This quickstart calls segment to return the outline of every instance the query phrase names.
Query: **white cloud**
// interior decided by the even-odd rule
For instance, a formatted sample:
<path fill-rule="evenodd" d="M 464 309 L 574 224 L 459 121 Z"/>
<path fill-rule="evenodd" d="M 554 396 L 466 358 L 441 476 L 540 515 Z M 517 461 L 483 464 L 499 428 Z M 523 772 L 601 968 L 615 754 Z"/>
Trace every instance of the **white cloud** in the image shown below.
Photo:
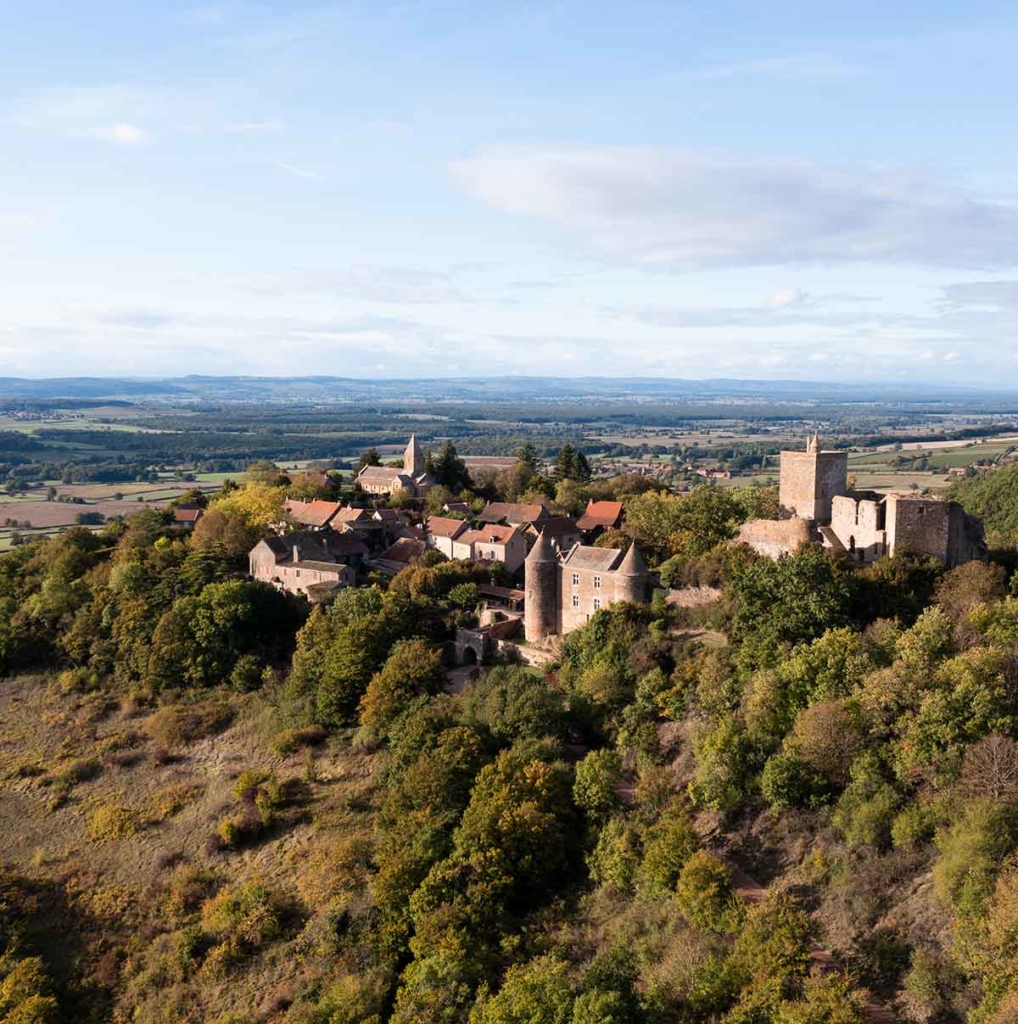
<path fill-rule="evenodd" d="M 309 180 L 320 181 L 325 180 L 318 173 L 303 169 L 284 162 L 276 162 L 276 166 L 296 176 Z"/>
<path fill-rule="evenodd" d="M 118 145 L 129 146 L 134 146 L 146 143 L 150 140 L 150 135 L 144 128 L 130 123 L 118 123 L 111 126 L 87 129 L 80 133 L 90 137 L 112 142 Z"/>
<path fill-rule="evenodd" d="M 941 185 L 910 172 L 878 169 L 834 169 L 803 161 L 750 162 L 662 147 L 494 147 L 452 164 L 453 175 L 472 197 L 506 213 L 526 215 L 566 228 L 601 255 L 643 264 L 685 266 L 733 266 L 862 262 L 977 268 L 1018 264 L 1018 207 L 976 197 L 957 186 Z"/>
<path fill-rule="evenodd" d="M 950 307 L 987 307 L 1000 310 L 1018 310 L 1018 281 L 1008 280 L 982 281 L 951 284 L 942 288 L 943 298 Z"/>
<path fill-rule="evenodd" d="M 871 73 L 868 67 L 852 62 L 833 54 L 820 52 L 770 57 L 694 69 L 688 76 L 696 79 L 712 81 L 748 77 L 764 77 L 793 82 L 828 83 L 852 80 Z"/>
<path fill-rule="evenodd" d="M 232 133 L 261 134 L 267 134 L 279 132 L 283 129 L 284 125 L 282 121 L 274 119 L 267 120 L 246 122 L 226 125 L 226 131 Z"/>
<path fill-rule="evenodd" d="M 805 292 L 796 287 L 789 287 L 778 290 L 765 301 L 764 306 L 769 309 L 785 309 L 810 304 L 812 300 Z"/>

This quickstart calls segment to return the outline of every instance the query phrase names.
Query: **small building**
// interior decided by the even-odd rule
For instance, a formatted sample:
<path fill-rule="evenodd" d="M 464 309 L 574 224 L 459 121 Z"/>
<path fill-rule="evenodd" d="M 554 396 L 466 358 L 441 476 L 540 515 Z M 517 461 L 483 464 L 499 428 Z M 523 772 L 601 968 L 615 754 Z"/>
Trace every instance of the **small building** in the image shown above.
<path fill-rule="evenodd" d="M 334 535 L 335 541 L 327 535 L 304 532 L 290 535 L 266 537 L 249 552 L 249 570 L 252 578 L 288 592 L 308 595 L 310 585 L 329 584 L 335 589 L 354 585 L 356 577 L 355 565 L 362 561 L 366 550 L 358 539 Z M 320 587 L 316 593 L 320 596 L 322 592 Z"/>
<path fill-rule="evenodd" d="M 608 530 L 617 529 L 621 526 L 624 510 L 623 502 L 617 501 L 596 501 L 590 500 L 588 504 L 586 510 L 577 521 L 576 526 L 593 539 Z"/>
<path fill-rule="evenodd" d="M 463 520 L 436 516 L 431 516 L 426 520 L 424 529 L 426 545 L 439 551 L 448 558 L 453 558 L 453 542 L 470 528 L 468 523 Z"/>
<path fill-rule="evenodd" d="M 514 525 L 493 524 L 464 532 L 452 541 L 452 558 L 476 561 L 503 562 L 508 572 L 514 572 L 522 566 L 527 554 L 527 545 L 523 533 Z"/>
<path fill-rule="evenodd" d="M 472 510 L 469 504 L 464 501 L 450 501 L 443 506 L 443 510 L 447 513 L 454 514 L 463 515 L 468 517 L 472 516 Z"/>
<path fill-rule="evenodd" d="M 407 537 L 401 537 L 387 549 L 368 563 L 370 567 L 386 575 L 394 575 L 411 565 L 417 564 L 426 552 L 427 548 L 423 540 L 419 540 Z"/>
<path fill-rule="evenodd" d="M 342 505 L 338 502 L 322 500 L 303 501 L 296 499 L 287 499 L 284 506 L 287 513 L 293 521 L 303 526 L 315 529 L 324 529 L 342 509 Z"/>
<path fill-rule="evenodd" d="M 194 504 L 178 504 L 172 509 L 173 514 L 174 524 L 187 530 L 191 530 L 201 518 L 203 514 L 203 510 L 201 506 Z"/>
<path fill-rule="evenodd" d="M 523 527 L 531 523 L 539 522 L 551 516 L 545 504 L 537 502 L 529 503 L 489 502 L 478 516 L 478 521 L 485 524 L 505 524 L 519 527 Z"/>
<path fill-rule="evenodd" d="M 355 484 L 367 493 L 377 495 L 391 495 L 402 490 L 414 497 L 423 497 L 434 484 L 434 479 L 425 471 L 425 457 L 415 435 L 411 435 L 403 456 L 403 467 L 364 466 L 355 479 Z"/>
<path fill-rule="evenodd" d="M 564 552 L 582 541 L 582 534 L 576 522 L 570 516 L 550 516 L 535 523 L 530 523 L 524 528 L 524 532 L 529 550 L 536 542 L 538 535 L 543 533 L 551 542 L 556 551 Z"/>

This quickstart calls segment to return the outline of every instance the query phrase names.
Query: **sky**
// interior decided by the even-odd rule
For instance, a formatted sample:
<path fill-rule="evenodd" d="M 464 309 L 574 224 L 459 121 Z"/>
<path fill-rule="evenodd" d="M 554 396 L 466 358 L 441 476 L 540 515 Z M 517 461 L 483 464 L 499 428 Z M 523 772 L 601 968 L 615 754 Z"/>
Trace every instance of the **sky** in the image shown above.
<path fill-rule="evenodd" d="M 1018 4 L 932 0 L 791 2 L 531 0 L 448 0 L 190 4 L 39 0 L 0 6 L 0 376 L 239 374 L 489 378 L 506 374 L 769 378 L 1014 385 L 1018 369 L 1018 61 Z"/>

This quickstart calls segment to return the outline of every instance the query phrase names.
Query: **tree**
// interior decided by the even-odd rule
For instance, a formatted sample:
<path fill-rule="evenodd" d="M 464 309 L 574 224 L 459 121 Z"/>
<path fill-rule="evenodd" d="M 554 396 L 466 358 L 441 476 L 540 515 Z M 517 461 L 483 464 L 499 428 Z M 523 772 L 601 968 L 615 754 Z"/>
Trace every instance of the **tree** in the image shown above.
<path fill-rule="evenodd" d="M 597 824 L 605 820 L 620 803 L 616 788 L 621 778 L 622 767 L 619 755 L 613 750 L 590 751 L 577 766 L 573 792 L 575 802 L 587 815 L 592 824 Z"/>
<path fill-rule="evenodd" d="M 552 690 L 540 674 L 521 666 L 508 665 L 495 667 L 469 687 L 463 695 L 463 707 L 464 719 L 488 731 L 494 739 L 503 744 L 510 744 L 519 739 L 534 739 L 558 733 L 562 727 L 564 711 L 564 697 Z"/>
<path fill-rule="evenodd" d="M 432 474 L 436 482 L 454 492 L 458 492 L 471 486 L 470 477 L 464 461 L 459 457 L 456 448 L 451 440 L 446 440 L 443 444 L 438 455 L 433 461 Z"/>
<path fill-rule="evenodd" d="M 568 975 L 568 965 L 549 953 L 523 965 L 515 965 L 509 969 L 501 989 L 497 994 L 480 1002 L 470 1017 L 470 1024 L 571 1024 L 574 998 Z"/>
<path fill-rule="evenodd" d="M 565 442 L 556 457 L 554 468 L 554 476 L 556 480 L 571 480 L 582 483 L 589 481 L 591 474 L 590 466 L 583 452 L 575 449 L 570 442 Z"/>
<path fill-rule="evenodd" d="M 968 796 L 976 798 L 988 797 L 998 801 L 1018 802 L 1018 742 L 997 733 L 991 733 L 967 749 L 964 756 L 961 780 L 963 790 Z"/>
<path fill-rule="evenodd" d="M 384 665 L 371 679 L 359 705 L 360 724 L 373 727 L 384 732 L 389 723 L 417 697 L 440 693 L 446 680 L 440 649 L 422 639 L 398 642 L 392 649 Z"/>
<path fill-rule="evenodd" d="M 715 931 L 732 931 L 740 920 L 742 908 L 731 882 L 731 873 L 727 866 L 716 857 L 705 851 L 698 851 L 691 855 L 683 867 L 676 884 L 675 895 L 680 908 L 688 921 L 698 927 Z"/>
<path fill-rule="evenodd" d="M 381 466 L 381 459 L 379 453 L 373 446 L 362 453 L 357 462 L 355 468 L 355 475 L 360 472 L 363 468 L 370 466 Z"/>

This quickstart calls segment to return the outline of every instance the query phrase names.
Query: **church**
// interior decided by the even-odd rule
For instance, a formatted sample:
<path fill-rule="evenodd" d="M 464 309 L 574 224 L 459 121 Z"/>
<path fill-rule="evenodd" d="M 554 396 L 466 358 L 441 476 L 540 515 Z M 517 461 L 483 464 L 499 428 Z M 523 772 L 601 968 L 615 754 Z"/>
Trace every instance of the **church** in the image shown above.
<path fill-rule="evenodd" d="M 425 455 L 415 436 L 411 435 L 403 456 L 403 468 L 379 466 L 364 466 L 355 479 L 355 484 L 368 494 L 379 495 L 390 495 L 401 490 L 408 492 L 412 497 L 423 497 L 434 484 L 432 477 L 425 470 Z"/>

